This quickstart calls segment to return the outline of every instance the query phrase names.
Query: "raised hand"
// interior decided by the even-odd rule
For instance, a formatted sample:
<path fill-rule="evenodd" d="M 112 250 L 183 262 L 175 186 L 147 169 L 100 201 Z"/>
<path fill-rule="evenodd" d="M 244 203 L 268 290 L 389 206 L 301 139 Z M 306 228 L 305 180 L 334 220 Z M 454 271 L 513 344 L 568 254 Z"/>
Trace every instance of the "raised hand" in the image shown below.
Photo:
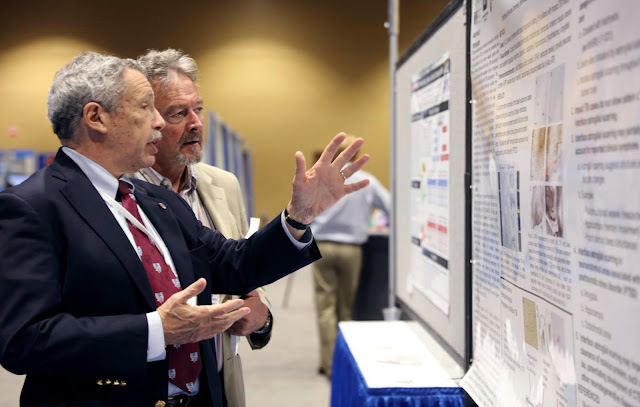
<path fill-rule="evenodd" d="M 217 334 L 226 330 L 235 322 L 250 313 L 250 308 L 243 307 L 244 301 L 239 299 L 232 300 L 216 305 L 203 305 L 199 306 L 187 304 L 188 299 L 196 296 L 202 292 L 206 285 L 206 280 L 201 278 L 183 290 L 173 295 L 157 309 L 163 325 L 165 345 L 188 343 L 195 343 L 199 341 L 212 338 Z"/>
<path fill-rule="evenodd" d="M 345 185 L 345 181 L 368 162 L 369 156 L 365 154 L 342 171 L 342 167 L 353 158 L 364 142 L 361 138 L 356 139 L 332 162 L 333 157 L 346 136 L 344 133 L 338 133 L 327 146 L 318 160 L 310 169 L 306 171 L 306 161 L 304 155 L 299 151 L 295 153 L 296 163 L 296 171 L 293 181 L 293 194 L 287 208 L 290 217 L 301 223 L 309 224 L 320 214 L 333 205 L 347 194 L 360 190 L 369 184 L 369 180 L 363 180 Z"/>

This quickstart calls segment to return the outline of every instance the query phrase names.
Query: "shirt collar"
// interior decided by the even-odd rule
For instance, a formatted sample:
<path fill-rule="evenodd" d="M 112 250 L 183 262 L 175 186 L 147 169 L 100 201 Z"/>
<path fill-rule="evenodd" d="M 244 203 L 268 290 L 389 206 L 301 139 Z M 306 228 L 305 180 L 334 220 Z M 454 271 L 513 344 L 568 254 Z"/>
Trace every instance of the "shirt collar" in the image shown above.
<path fill-rule="evenodd" d="M 135 186 L 131 182 L 127 176 L 123 174 L 118 180 L 103 167 L 99 164 L 78 152 L 68 147 L 62 147 L 62 151 L 77 164 L 96 189 L 101 190 L 110 196 L 115 198 L 117 194 L 119 180 L 122 180 L 128 183 L 133 193 Z"/>
<path fill-rule="evenodd" d="M 172 191 L 172 184 L 170 180 L 162 175 L 154 169 L 150 167 L 146 168 L 143 168 L 139 171 L 147 181 L 153 183 L 153 184 L 162 186 Z M 189 165 L 187 168 L 186 180 L 185 184 L 180 192 L 181 194 L 183 191 L 190 192 L 195 191 L 197 184 L 197 178 L 195 174 L 195 170 L 193 165 Z"/>

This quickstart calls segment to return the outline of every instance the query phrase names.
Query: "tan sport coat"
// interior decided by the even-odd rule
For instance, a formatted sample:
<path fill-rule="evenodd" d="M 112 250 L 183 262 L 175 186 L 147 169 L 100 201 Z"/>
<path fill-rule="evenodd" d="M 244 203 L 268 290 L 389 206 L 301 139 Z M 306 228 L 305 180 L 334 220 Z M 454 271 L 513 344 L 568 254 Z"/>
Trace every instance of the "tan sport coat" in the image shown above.
<path fill-rule="evenodd" d="M 194 165 L 197 181 L 197 191 L 216 229 L 226 237 L 236 239 L 244 237 L 248 229 L 248 223 L 240 186 L 236 177 L 231 173 L 203 163 Z M 224 384 L 228 407 L 245 407 L 245 395 L 242 368 L 240 355 L 234 355 L 230 343 L 230 335 L 226 332 L 222 334 L 224 363 L 223 361 Z M 259 349 L 267 344 L 271 336 L 271 332 L 261 335 L 254 334 L 247 336 L 250 346 L 254 349 Z M 270 306 L 263 289 L 259 287 L 258 291 L 261 300 L 265 305 Z M 225 295 L 222 300 L 224 301 L 229 298 Z"/>

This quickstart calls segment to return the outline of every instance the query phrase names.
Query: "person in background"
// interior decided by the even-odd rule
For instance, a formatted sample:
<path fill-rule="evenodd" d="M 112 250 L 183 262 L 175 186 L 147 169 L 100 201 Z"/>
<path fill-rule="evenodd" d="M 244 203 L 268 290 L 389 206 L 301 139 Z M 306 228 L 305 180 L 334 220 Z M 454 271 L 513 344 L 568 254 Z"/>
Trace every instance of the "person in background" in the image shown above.
<path fill-rule="evenodd" d="M 357 175 L 350 177 L 347 183 L 354 182 L 370 181 L 370 186 L 347 197 L 315 219 L 311 226 L 316 240 L 322 253 L 322 258 L 313 265 L 314 285 L 320 348 L 320 364 L 318 372 L 329 377 L 331 373 L 333 352 L 337 333 L 337 325 L 339 321 L 349 320 L 360 275 L 362 262 L 362 246 L 367 240 L 372 208 L 379 208 L 388 216 L 390 212 L 391 200 L 388 190 L 372 175 L 364 171 L 359 171 Z M 356 138 L 349 134 L 341 144 L 336 154 L 340 154 Z"/>
<path fill-rule="evenodd" d="M 77 56 L 56 73 L 48 96 L 48 116 L 62 145 L 53 162 L 19 185 L 0 193 L 0 364 L 14 374 L 26 374 L 20 406 L 155 406 L 224 407 L 213 337 L 251 312 L 240 298 L 212 306 L 211 295 L 220 292 L 242 295 L 287 275 L 321 257 L 307 225 L 344 196 L 367 186 L 366 181 L 345 185 L 344 177 L 350 177 L 368 161 L 366 156 L 339 172 L 364 142 L 360 138 L 331 163 L 331 158 L 346 135 L 335 135 L 318 162 L 307 170 L 304 155 L 297 151 L 291 199 L 283 212 L 248 239 L 232 240 L 202 225 L 182 198 L 172 191 L 123 175 L 153 166 L 164 121 L 154 106 L 154 94 L 143 67 L 135 61 L 89 52 Z"/>
<path fill-rule="evenodd" d="M 203 225 L 220 232 L 227 238 L 240 239 L 246 235 L 248 228 L 247 217 L 239 183 L 236 177 L 231 173 L 200 162 L 202 154 L 203 134 L 202 112 L 204 105 L 197 86 L 198 69 L 196 62 L 189 56 L 175 49 L 167 49 L 162 51 L 151 50 L 137 59 L 147 71 L 147 76 L 155 94 L 155 107 L 165 121 L 165 127 L 161 130 L 162 138 L 157 144 L 158 152 L 154 166 L 142 169 L 133 175 L 137 178 L 164 187 L 180 195 L 191 207 L 196 217 Z M 251 309 L 250 313 L 236 322 L 225 332 L 216 336 L 216 347 L 220 370 L 223 375 L 224 393 L 228 407 L 242 407 L 246 406 L 244 384 L 240 356 L 234 353 L 231 335 L 246 336 L 252 349 L 261 349 L 269 342 L 273 325 L 273 317 L 268 307 L 269 303 L 263 289 L 259 288 L 243 296 L 244 306 Z M 232 296 L 217 294 L 211 302 L 223 302 Z"/>

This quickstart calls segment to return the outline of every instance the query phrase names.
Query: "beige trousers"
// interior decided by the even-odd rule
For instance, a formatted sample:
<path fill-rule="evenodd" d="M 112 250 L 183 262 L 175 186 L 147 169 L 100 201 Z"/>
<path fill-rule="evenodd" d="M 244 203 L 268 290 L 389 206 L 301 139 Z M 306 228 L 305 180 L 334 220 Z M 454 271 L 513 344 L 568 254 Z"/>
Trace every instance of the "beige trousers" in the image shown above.
<path fill-rule="evenodd" d="M 320 366 L 329 376 L 331 372 L 334 347 L 337 334 L 337 325 L 339 321 L 350 320 L 352 307 L 361 271 L 362 257 L 362 249 L 361 245 L 355 245 L 327 242 L 317 242 L 323 257 L 313 264 L 316 307 L 320 344 Z"/>

